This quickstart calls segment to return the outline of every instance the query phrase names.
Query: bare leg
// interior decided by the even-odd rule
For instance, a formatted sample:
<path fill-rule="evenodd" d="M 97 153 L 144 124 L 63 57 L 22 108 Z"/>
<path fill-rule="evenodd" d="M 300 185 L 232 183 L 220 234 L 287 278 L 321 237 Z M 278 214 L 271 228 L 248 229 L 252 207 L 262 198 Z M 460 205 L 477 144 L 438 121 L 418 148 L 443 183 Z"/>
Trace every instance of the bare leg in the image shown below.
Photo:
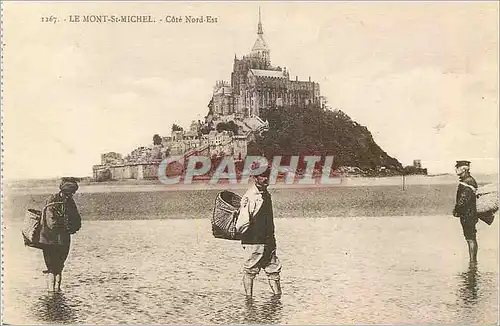
<path fill-rule="evenodd" d="M 246 274 L 244 274 L 243 279 L 243 283 L 245 291 L 247 297 L 252 297 L 253 295 L 253 277 L 250 276 Z"/>
<path fill-rule="evenodd" d="M 478 240 L 474 239 L 473 244 L 473 261 L 476 262 L 477 262 L 478 245 L 477 241 Z"/>
<path fill-rule="evenodd" d="M 48 273 L 49 284 L 49 288 L 48 290 L 52 292 L 55 292 L 56 283 L 56 279 L 54 274 L 52 273 Z"/>
<path fill-rule="evenodd" d="M 272 290 L 275 295 L 280 295 L 282 294 L 280 282 L 279 280 L 275 280 L 269 279 L 269 284 Z"/>
<path fill-rule="evenodd" d="M 57 281 L 57 291 L 61 291 L 61 286 L 62 276 L 62 272 L 56 275 L 55 276 L 55 281 Z"/>
<path fill-rule="evenodd" d="M 469 250 L 469 254 L 470 262 L 474 262 L 473 263 L 477 262 L 477 253 L 478 249 L 477 240 L 473 239 L 471 240 L 467 240 Z"/>

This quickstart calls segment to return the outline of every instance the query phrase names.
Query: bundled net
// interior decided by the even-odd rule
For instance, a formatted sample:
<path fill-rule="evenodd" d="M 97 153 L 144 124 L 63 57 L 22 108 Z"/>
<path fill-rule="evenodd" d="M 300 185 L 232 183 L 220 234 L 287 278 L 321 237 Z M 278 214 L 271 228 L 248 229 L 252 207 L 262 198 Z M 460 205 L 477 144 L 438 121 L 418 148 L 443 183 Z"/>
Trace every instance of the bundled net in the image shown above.
<path fill-rule="evenodd" d="M 23 227 L 21 231 L 24 241 L 24 245 L 36 248 L 41 248 L 39 241 L 40 237 L 41 222 L 42 212 L 38 210 L 32 209 L 28 209 L 26 212 Z"/>
<path fill-rule="evenodd" d="M 488 184 L 478 188 L 476 193 L 477 197 L 476 203 L 476 207 L 478 218 L 482 220 L 489 225 L 491 225 L 494 219 L 494 215 L 498 210 L 498 184 Z"/>
<path fill-rule="evenodd" d="M 212 232 L 215 238 L 218 238 L 232 240 L 238 240 L 238 237 L 236 233 L 236 223 L 241 200 L 241 196 L 229 191 L 223 191 L 218 194 L 215 201 L 215 206 L 211 220 L 212 228 Z"/>

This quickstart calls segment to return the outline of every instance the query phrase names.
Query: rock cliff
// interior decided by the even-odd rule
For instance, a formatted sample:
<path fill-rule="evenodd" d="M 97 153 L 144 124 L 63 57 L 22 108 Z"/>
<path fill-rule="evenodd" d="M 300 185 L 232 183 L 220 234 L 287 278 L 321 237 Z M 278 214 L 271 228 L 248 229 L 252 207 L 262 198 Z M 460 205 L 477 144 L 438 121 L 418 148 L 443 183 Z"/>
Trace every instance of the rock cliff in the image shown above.
<path fill-rule="evenodd" d="M 334 168 L 340 169 L 344 167 L 355 167 L 361 170 L 360 174 L 375 175 L 400 173 L 403 167 L 397 159 L 390 156 L 375 142 L 369 130 L 353 120 L 341 110 L 331 110 L 312 105 L 304 107 L 278 107 L 270 108 L 260 117 L 269 122 L 269 131 L 248 146 L 248 155 L 264 155 L 268 157 L 279 155 L 285 156 L 296 155 L 303 155 L 334 156 Z"/>

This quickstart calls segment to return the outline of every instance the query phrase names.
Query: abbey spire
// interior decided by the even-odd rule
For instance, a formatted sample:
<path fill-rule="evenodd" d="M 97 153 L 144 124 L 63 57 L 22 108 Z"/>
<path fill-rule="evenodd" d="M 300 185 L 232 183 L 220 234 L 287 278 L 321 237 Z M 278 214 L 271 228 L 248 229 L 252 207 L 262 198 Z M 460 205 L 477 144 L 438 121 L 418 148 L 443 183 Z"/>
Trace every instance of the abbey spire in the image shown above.
<path fill-rule="evenodd" d="M 254 44 L 251 51 L 251 56 L 256 57 L 258 57 L 262 59 L 266 62 L 266 66 L 270 64 L 270 51 L 267 44 L 264 39 L 262 26 L 261 15 L 260 6 L 259 9 L 259 18 L 257 32 L 257 39 Z"/>
<path fill-rule="evenodd" d="M 261 15 L 260 6 L 259 8 L 259 15 L 258 30 L 257 34 L 260 35 L 264 34 L 263 33 L 261 19 Z"/>

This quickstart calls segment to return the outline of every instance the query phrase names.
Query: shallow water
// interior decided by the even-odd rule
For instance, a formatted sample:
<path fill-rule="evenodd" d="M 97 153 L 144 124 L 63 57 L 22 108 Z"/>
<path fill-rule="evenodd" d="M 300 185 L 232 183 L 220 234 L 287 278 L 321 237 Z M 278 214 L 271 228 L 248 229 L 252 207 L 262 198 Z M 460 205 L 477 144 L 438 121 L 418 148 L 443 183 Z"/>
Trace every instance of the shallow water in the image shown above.
<path fill-rule="evenodd" d="M 4 323 L 115 323 L 183 324 L 258 323 L 275 324 L 460 323 L 496 323 L 498 312 L 498 220 L 491 226 L 478 223 L 479 263 L 476 270 L 469 268 L 466 247 L 458 220 L 448 216 L 419 216 L 387 217 L 354 217 L 311 219 L 276 219 L 278 254 L 283 266 L 282 279 L 283 297 L 273 299 L 263 271 L 256 279 L 254 301 L 246 302 L 241 282 L 241 268 L 244 256 L 239 242 L 215 239 L 211 236 L 209 221 L 204 219 L 113 221 L 86 221 L 81 231 L 73 237 L 72 249 L 66 265 L 62 294 L 48 294 L 46 277 L 40 272 L 45 268 L 41 251 L 23 246 L 19 231 L 20 223 L 14 220 L 6 224 L 5 235 Z"/>

